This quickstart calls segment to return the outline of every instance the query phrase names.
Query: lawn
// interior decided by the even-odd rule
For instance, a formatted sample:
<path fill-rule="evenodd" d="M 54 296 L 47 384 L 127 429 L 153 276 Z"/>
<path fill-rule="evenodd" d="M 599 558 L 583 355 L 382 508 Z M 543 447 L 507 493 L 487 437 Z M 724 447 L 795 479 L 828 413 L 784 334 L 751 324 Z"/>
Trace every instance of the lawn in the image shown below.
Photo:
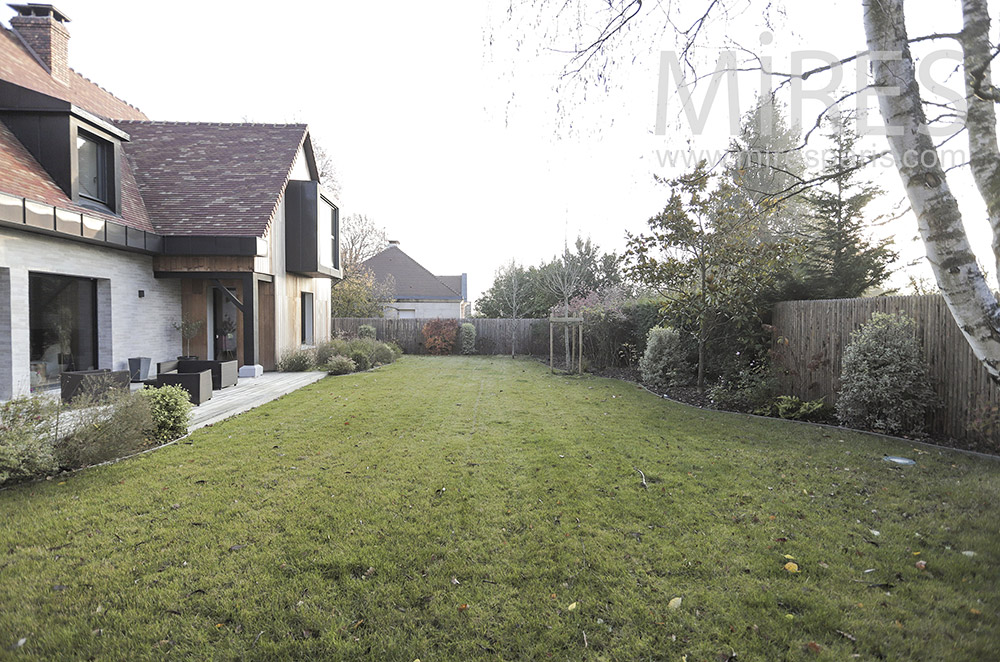
<path fill-rule="evenodd" d="M 547 660 L 738 660 L 994 660 L 999 646 L 1000 462 L 825 428 L 704 411 L 664 401 L 626 382 L 550 375 L 539 363 L 508 358 L 408 357 L 376 371 L 328 379 L 191 436 L 182 443 L 122 463 L 0 491 L 0 659 L 198 659 Z M 911 456 L 918 464 L 904 468 L 883 461 L 883 454 Z"/>

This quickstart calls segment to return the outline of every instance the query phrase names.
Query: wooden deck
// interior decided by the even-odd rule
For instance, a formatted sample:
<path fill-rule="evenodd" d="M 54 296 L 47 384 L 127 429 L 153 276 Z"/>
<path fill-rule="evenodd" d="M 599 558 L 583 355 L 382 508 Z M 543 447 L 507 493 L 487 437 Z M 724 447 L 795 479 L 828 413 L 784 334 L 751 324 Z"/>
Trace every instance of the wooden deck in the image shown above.
<path fill-rule="evenodd" d="M 214 391 L 211 399 L 199 406 L 192 408 L 189 431 L 195 430 L 257 407 L 326 377 L 326 373 L 321 371 L 297 373 L 269 372 L 258 378 L 240 378 L 236 386 Z"/>

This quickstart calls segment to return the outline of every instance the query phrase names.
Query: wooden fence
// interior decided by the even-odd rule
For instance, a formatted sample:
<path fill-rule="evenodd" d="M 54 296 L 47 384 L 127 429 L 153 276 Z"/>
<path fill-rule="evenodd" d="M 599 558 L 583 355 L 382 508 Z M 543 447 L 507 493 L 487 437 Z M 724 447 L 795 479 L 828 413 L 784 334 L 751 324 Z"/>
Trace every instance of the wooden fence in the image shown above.
<path fill-rule="evenodd" d="M 469 318 L 460 321 L 472 323 L 476 328 L 476 352 L 481 355 L 510 354 L 513 340 L 517 354 L 548 355 L 548 319 L 491 319 Z M 422 329 L 429 319 L 338 318 L 333 318 L 332 332 L 356 335 L 359 326 L 367 324 L 376 328 L 377 339 L 396 342 L 407 354 L 426 354 Z"/>
<path fill-rule="evenodd" d="M 1000 388 L 989 379 L 986 371 L 975 357 L 940 295 L 926 295 L 833 300 L 784 302 L 777 305 L 773 321 L 777 338 L 776 349 L 787 372 L 785 387 L 786 392 L 804 399 L 826 398 L 832 404 L 840 387 L 840 373 L 843 350 L 850 341 L 850 334 L 877 312 L 904 313 L 917 321 L 930 378 L 940 401 L 928 418 L 928 430 L 936 439 L 953 440 L 961 447 L 996 453 L 1000 447 Z"/>

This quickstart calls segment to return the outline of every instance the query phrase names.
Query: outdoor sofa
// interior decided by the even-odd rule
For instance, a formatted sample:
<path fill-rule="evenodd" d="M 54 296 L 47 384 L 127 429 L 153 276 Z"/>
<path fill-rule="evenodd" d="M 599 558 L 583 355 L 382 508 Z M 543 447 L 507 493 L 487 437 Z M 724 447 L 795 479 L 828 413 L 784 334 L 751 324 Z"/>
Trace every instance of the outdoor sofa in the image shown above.
<path fill-rule="evenodd" d="M 237 385 L 239 367 L 236 360 L 225 361 L 205 360 L 194 360 L 182 359 L 180 360 L 158 363 L 158 372 L 162 371 L 182 373 L 200 372 L 204 370 L 210 370 L 212 374 L 212 389 L 217 390 Z"/>

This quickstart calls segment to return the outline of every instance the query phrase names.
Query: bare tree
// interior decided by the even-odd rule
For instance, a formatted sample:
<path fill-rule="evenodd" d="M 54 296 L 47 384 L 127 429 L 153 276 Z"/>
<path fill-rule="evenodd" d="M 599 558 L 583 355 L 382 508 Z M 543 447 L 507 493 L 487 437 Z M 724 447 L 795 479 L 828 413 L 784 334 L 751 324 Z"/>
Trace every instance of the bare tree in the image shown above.
<path fill-rule="evenodd" d="M 774 71 L 751 49 L 735 45 L 748 59 L 735 70 L 762 72 L 779 81 L 779 88 L 867 56 L 871 66 L 889 146 L 919 228 L 929 262 L 942 295 L 968 343 L 993 380 L 1000 383 L 1000 303 L 987 282 L 971 248 L 959 207 L 929 127 L 942 118 L 960 118 L 968 135 L 971 172 L 986 207 L 993 238 L 992 246 L 1000 278 L 1000 166 L 995 105 L 1000 102 L 1000 90 L 992 82 L 991 65 L 1000 53 L 1000 44 L 990 43 L 988 0 L 957 0 L 950 6 L 962 8 L 963 28 L 956 34 L 932 34 L 910 37 L 906 31 L 905 0 L 861 0 L 868 50 L 797 74 Z M 711 0 L 698 6 L 693 17 L 681 20 L 682 3 L 632 0 L 580 0 L 556 4 L 560 27 L 569 23 L 575 39 L 563 77 L 608 88 L 622 49 L 635 48 L 635 26 L 648 20 L 660 31 L 673 30 L 679 44 L 679 58 L 693 85 L 707 74 L 694 56 L 713 18 L 723 22 L 750 11 L 756 0 Z M 913 43 L 941 39 L 958 41 L 963 53 L 964 97 L 944 104 L 930 102 L 923 97 L 910 47 Z M 540 17 L 554 10 L 538 0 L 522 0 Z M 803 146 L 823 121 L 824 111 L 803 137 Z M 763 0 L 765 23 L 773 3 Z M 801 181 L 790 196 L 815 182 Z M 853 90 L 841 97 L 839 102 L 861 91 Z M 928 108 L 935 108 L 936 115 L 928 116 Z"/>
<path fill-rule="evenodd" d="M 572 253 L 567 244 L 564 248 L 563 254 L 557 257 L 541 271 L 541 282 L 543 287 L 558 299 L 563 308 L 563 317 L 569 317 L 569 301 L 579 293 L 579 289 L 585 275 L 585 267 L 577 257 Z M 568 324 L 564 329 L 565 355 L 567 370 L 571 364 L 570 335 Z"/>
<path fill-rule="evenodd" d="M 525 270 L 512 259 L 508 264 L 504 265 L 497 270 L 495 278 L 496 288 L 496 296 L 503 307 L 509 312 L 512 319 L 517 320 L 525 313 L 528 282 Z M 513 325 L 511 329 L 511 358 L 515 356 L 517 326 Z"/>
<path fill-rule="evenodd" d="M 337 196 L 341 196 L 342 190 L 338 171 L 334 159 L 322 144 L 317 141 L 313 140 L 312 147 L 320 183 Z"/>
<path fill-rule="evenodd" d="M 372 218 L 363 214 L 350 214 L 343 218 L 341 224 L 341 242 L 342 264 L 345 271 L 349 272 L 361 263 L 382 251 L 387 246 L 387 236 L 385 230 L 376 224 Z"/>

